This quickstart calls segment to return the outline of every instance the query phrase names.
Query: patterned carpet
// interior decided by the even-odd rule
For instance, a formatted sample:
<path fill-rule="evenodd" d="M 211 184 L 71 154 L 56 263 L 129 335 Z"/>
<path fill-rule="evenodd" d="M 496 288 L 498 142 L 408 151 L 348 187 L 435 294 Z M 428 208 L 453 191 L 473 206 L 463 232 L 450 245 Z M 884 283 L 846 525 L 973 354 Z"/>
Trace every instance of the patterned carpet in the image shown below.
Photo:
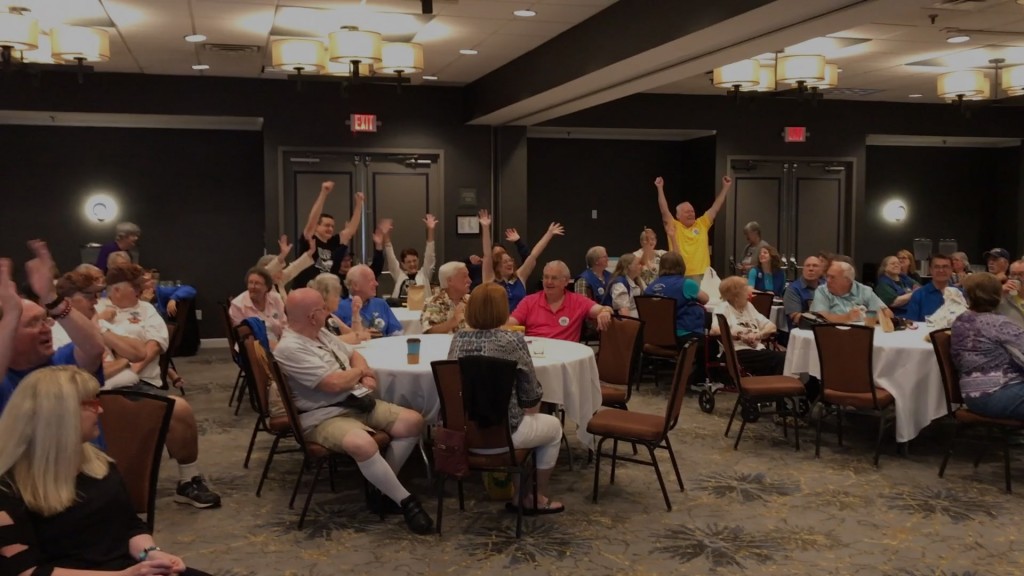
<path fill-rule="evenodd" d="M 299 505 L 289 511 L 287 503 L 300 460 L 296 453 L 277 456 L 261 499 L 254 492 L 270 441 L 260 437 L 248 471 L 241 466 L 254 419 L 246 406 L 237 418 L 226 404 L 235 369 L 223 348 L 176 360 L 201 426 L 201 467 L 223 497 L 223 508 L 199 511 L 172 503 L 171 496 L 178 471 L 172 462 L 164 463 L 157 507 L 157 542 L 166 550 L 182 555 L 188 564 L 221 576 L 372 574 L 493 574 L 511 569 L 517 574 L 774 574 L 944 576 L 1024 574 L 1024 542 L 1016 538 L 1024 513 L 1024 499 L 1004 493 L 1000 453 L 990 450 L 976 470 L 971 465 L 977 449 L 968 445 L 953 455 L 945 480 L 937 477 L 944 430 L 934 425 L 900 457 L 890 437 L 877 470 L 871 463 L 875 419 L 850 417 L 843 449 L 830 429 L 823 436 L 822 458 L 814 459 L 812 430 L 802 430 L 802 451 L 796 452 L 769 415 L 748 426 L 738 452 L 723 434 L 734 396 L 723 392 L 713 415 L 700 412 L 694 397 L 684 400 L 682 419 L 671 436 L 687 488 L 684 494 L 675 486 L 667 454 L 659 454 L 674 510 L 667 512 L 652 468 L 626 463 L 618 467 L 615 486 L 608 485 L 608 464 L 603 462 L 599 504 L 591 503 L 593 468 L 579 444 L 573 444 L 577 471 L 571 471 L 563 453 L 554 477 L 552 495 L 567 505 L 565 514 L 525 518 L 523 539 L 514 539 L 515 516 L 504 512 L 502 503 L 489 500 L 479 477 L 466 482 L 466 511 L 458 512 L 456 497 L 447 497 L 443 537 L 412 535 L 396 515 L 382 521 L 365 509 L 358 471 L 343 472 L 335 494 L 323 479 L 303 531 L 296 530 Z M 413 454 L 402 478 L 434 514 L 434 505 L 421 461 Z M 634 411 L 663 412 L 666 392 L 646 382 L 629 404 Z M 1024 492 L 1024 464 L 1014 457 L 1015 480 Z"/>

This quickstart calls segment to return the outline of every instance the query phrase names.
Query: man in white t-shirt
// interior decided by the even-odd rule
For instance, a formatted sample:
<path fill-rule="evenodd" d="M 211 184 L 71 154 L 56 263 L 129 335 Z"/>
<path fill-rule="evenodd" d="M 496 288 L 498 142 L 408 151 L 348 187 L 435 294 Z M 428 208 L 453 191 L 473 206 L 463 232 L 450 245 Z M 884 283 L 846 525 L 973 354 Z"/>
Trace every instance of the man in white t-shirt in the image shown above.
<path fill-rule="evenodd" d="M 140 382 L 127 388 L 145 392 L 168 395 L 161 387 L 159 357 L 168 344 L 168 331 L 163 319 L 152 305 L 139 299 L 144 272 L 140 265 L 116 265 L 108 270 L 106 280 L 111 306 L 95 314 L 103 331 L 105 323 L 109 323 L 112 330 L 122 335 L 135 338 L 144 343 L 145 353 L 142 360 L 130 363 L 129 370 L 138 376 Z M 220 496 L 209 489 L 198 468 L 198 431 L 192 409 L 184 399 L 172 396 L 175 401 L 172 419 L 166 442 L 168 453 L 178 462 L 180 478 L 173 501 L 201 508 L 216 507 L 220 505 Z"/>
<path fill-rule="evenodd" d="M 334 451 L 346 453 L 354 459 L 364 477 L 382 493 L 399 506 L 410 530 L 420 535 L 433 532 L 433 522 L 420 503 L 398 480 L 397 474 L 408 457 L 417 446 L 423 429 L 424 421 L 420 413 L 374 398 L 370 393 L 378 387 L 375 375 L 361 355 L 324 328 L 325 322 L 330 313 L 321 294 L 309 287 L 292 291 L 287 298 L 286 311 L 291 321 L 274 351 L 275 358 L 289 382 L 305 437 Z M 383 429 L 393 438 L 386 453 L 383 457 L 370 433 Z M 387 509 L 387 502 L 379 503 Z"/>

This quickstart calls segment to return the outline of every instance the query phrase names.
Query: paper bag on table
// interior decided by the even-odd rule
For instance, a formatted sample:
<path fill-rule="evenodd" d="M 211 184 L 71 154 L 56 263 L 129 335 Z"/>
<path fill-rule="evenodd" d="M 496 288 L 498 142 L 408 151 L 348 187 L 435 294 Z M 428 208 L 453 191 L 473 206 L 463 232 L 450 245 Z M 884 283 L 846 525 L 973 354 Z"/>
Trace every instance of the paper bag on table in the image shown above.
<path fill-rule="evenodd" d="M 426 291 L 426 287 L 422 285 L 414 285 L 407 288 L 407 308 L 410 310 L 418 311 L 423 309 Z"/>

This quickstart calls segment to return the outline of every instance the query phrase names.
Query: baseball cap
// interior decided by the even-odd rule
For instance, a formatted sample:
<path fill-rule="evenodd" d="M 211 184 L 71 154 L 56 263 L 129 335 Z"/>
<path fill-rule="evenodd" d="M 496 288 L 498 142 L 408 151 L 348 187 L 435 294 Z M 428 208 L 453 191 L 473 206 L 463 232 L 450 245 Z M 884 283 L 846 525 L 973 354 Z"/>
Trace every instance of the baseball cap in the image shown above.
<path fill-rule="evenodd" d="M 59 278 L 56 284 L 56 291 L 62 297 L 68 298 L 77 293 L 96 293 L 100 292 L 105 288 L 102 284 L 94 282 L 93 278 L 89 274 L 74 271 L 65 274 Z"/>
<path fill-rule="evenodd" d="M 1003 258 L 1008 260 L 1012 259 L 1009 253 L 1006 249 L 1000 248 L 994 248 L 990 250 L 983 253 L 983 258 L 986 260 L 993 258 Z"/>

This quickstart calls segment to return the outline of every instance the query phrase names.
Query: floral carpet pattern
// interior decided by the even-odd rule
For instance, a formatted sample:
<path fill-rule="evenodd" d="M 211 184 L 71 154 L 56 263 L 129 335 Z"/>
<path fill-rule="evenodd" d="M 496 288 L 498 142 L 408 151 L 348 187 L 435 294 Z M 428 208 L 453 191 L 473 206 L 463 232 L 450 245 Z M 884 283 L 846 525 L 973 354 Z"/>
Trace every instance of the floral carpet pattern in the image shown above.
<path fill-rule="evenodd" d="M 937 476 L 947 430 L 936 422 L 899 455 L 890 436 L 877 469 L 871 464 L 875 420 L 853 416 L 842 448 L 827 426 L 823 434 L 821 459 L 814 458 L 812 429 L 802 428 L 799 453 L 768 416 L 748 426 L 738 450 L 723 436 L 733 398 L 723 393 L 714 414 L 701 413 L 694 397 L 688 397 L 672 440 L 687 490 L 680 493 L 666 453 L 657 451 L 673 508 L 668 513 L 652 468 L 629 463 L 618 463 L 615 484 L 609 485 L 610 461 L 602 457 L 598 504 L 592 503 L 594 465 L 570 432 L 576 470 L 571 470 L 563 453 L 552 481 L 552 496 L 566 504 L 566 513 L 524 518 L 524 536 L 515 539 L 515 515 L 507 513 L 502 502 L 490 500 L 479 476 L 465 481 L 466 508 L 459 512 L 454 481 L 447 483 L 443 535 L 417 536 L 407 531 L 400 515 L 381 518 L 367 510 L 357 469 L 338 469 L 335 493 L 322 473 L 303 531 L 295 528 L 312 474 L 305 474 L 294 509 L 287 506 L 302 458 L 297 452 L 276 455 L 261 497 L 254 495 L 271 439 L 259 436 L 248 470 L 242 464 L 255 417 L 245 404 L 238 416 L 226 405 L 236 370 L 224 348 L 176 360 L 199 422 L 200 466 L 224 502 L 218 510 L 196 510 L 171 501 L 178 470 L 173 461 L 163 461 L 156 513 L 156 540 L 163 548 L 183 556 L 188 564 L 220 576 L 323 576 L 339 574 L 494 574 L 513 570 L 516 575 L 785 574 L 925 576 L 968 576 L 1024 574 L 1024 539 L 1017 538 L 1024 514 L 1024 498 L 1004 492 L 1001 453 L 994 448 L 973 466 L 979 447 L 965 444 L 954 453 L 943 480 Z M 414 452 L 401 477 L 434 517 L 437 505 L 420 456 Z M 668 392 L 646 381 L 630 402 L 631 411 L 662 413 Z M 1016 452 L 1011 463 L 1015 482 L 1024 491 L 1024 463 Z"/>

